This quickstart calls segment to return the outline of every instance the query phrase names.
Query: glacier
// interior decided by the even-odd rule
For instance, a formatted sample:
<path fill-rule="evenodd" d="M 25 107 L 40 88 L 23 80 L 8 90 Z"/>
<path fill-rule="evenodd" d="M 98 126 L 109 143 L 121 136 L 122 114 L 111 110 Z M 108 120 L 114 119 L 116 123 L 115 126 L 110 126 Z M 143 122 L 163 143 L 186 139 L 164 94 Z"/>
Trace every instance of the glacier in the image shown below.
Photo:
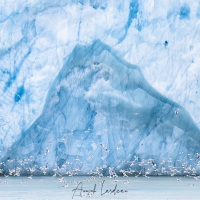
<path fill-rule="evenodd" d="M 152 0 L 104 1 L 100 0 L 52 1 L 33 1 L 29 0 L 9 1 L 2 0 L 0 4 L 1 9 L 0 20 L 0 107 L 0 125 L 1 129 L 0 140 L 0 157 L 4 170 L 13 169 L 20 165 L 24 174 L 27 167 L 39 166 L 35 173 L 40 173 L 45 167 L 50 174 L 57 164 L 61 171 L 79 169 L 81 174 L 89 173 L 99 167 L 105 172 L 112 168 L 117 172 L 128 167 L 131 161 L 138 162 L 137 168 L 148 166 L 154 174 L 155 167 L 160 172 L 164 167 L 170 171 L 173 167 L 180 168 L 180 174 L 184 172 L 186 168 L 199 174 L 199 124 L 200 120 L 199 87 L 199 27 L 200 1 L 174 0 L 164 1 Z M 13 161 L 29 160 L 28 164 L 23 166 L 19 163 Z M 61 168 L 68 163 L 66 170 Z M 188 166 L 181 169 L 181 165 Z"/>
<path fill-rule="evenodd" d="M 114 168 L 119 173 L 121 169 L 125 169 L 129 163 L 135 161 L 135 157 L 145 160 L 150 161 L 149 165 L 152 165 L 151 160 L 159 166 L 163 159 L 166 163 L 171 158 L 174 167 L 178 167 L 183 162 L 188 162 L 188 158 L 194 158 L 188 163 L 195 167 L 198 167 L 197 156 L 196 154 L 199 150 L 200 132 L 188 113 L 179 105 L 168 99 L 159 93 L 149 85 L 143 76 L 139 67 L 132 65 L 121 59 L 114 53 L 110 47 L 98 40 L 89 46 L 76 46 L 53 83 L 49 91 L 42 113 L 29 129 L 23 133 L 19 140 L 13 145 L 11 150 L 6 155 L 4 160 L 6 168 L 11 169 L 15 166 L 19 167 L 23 173 L 26 173 L 27 164 L 31 167 L 38 167 L 37 173 L 42 173 L 39 167 L 47 167 L 47 172 L 51 174 L 55 166 L 61 168 L 59 172 L 62 173 L 73 172 L 74 169 L 78 169 L 80 174 L 94 173 L 98 167 L 105 173 L 107 168 Z M 23 161 L 28 159 L 28 163 L 23 166 L 19 161 Z"/>

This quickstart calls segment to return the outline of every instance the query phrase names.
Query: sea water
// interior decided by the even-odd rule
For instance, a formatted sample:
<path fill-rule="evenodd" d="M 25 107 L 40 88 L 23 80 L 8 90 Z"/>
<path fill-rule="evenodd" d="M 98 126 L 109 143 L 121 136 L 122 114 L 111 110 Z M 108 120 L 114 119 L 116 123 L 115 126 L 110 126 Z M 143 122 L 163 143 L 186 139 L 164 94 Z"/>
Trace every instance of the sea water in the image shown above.
<path fill-rule="evenodd" d="M 55 177 L 43 176 L 39 177 L 35 176 L 31 177 L 0 177 L 0 200 L 63 200 L 78 199 L 76 200 L 85 199 L 121 199 L 134 200 L 146 199 L 144 200 L 153 199 L 159 199 L 157 200 L 168 199 L 174 200 L 177 199 L 189 199 L 191 200 L 200 198 L 200 180 L 196 177 L 119 177 L 115 178 L 103 177 L 80 176 L 72 177 L 63 177 L 59 176 Z"/>

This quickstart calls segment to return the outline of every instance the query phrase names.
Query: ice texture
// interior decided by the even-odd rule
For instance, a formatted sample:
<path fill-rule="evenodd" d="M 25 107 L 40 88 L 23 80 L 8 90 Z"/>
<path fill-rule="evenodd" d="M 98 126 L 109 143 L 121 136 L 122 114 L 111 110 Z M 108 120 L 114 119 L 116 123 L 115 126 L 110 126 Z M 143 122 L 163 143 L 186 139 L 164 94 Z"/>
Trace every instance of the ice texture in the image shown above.
<path fill-rule="evenodd" d="M 129 160 L 138 156 L 142 159 L 151 158 L 158 162 L 162 159 L 170 160 L 173 166 L 178 166 L 180 160 L 190 166 L 190 162 L 197 170 L 199 148 L 200 108 L 200 91 L 199 44 L 200 36 L 199 31 L 200 5 L 199 1 L 179 0 L 160 1 L 156 0 L 117 0 L 68 0 L 45 0 L 41 1 L 23 0 L 0 0 L 0 142 L 0 159 L 14 158 L 21 159 L 27 156 L 36 156 L 35 161 L 39 166 L 52 166 L 57 163 L 60 167 L 67 159 L 71 162 L 82 154 L 86 155 L 84 162 L 86 163 L 88 154 L 92 162 L 91 170 L 104 162 L 109 166 L 123 165 L 122 159 Z M 81 169 L 83 173 L 89 170 L 84 164 Z M 62 143 L 71 138 L 68 142 L 72 146 Z M 8 162 L 11 167 L 13 162 Z M 91 49 L 99 45 L 99 48 Z M 48 143 L 53 140 L 52 145 Z"/>
<path fill-rule="evenodd" d="M 77 45 L 72 52 L 49 90 L 42 113 L 28 130 L 24 132 L 19 140 L 13 145 L 11 150 L 5 156 L 4 162 L 6 162 L 5 169 L 15 166 L 21 167 L 23 174 L 28 165 L 22 166 L 14 161 L 29 159 L 28 166 L 46 167 L 47 173 L 52 173 L 55 166 L 61 168 L 59 172 L 65 174 L 70 171 L 72 173 L 74 169 L 78 169 L 79 174 L 85 174 L 97 171 L 97 168 L 101 168 L 103 173 L 107 173 L 108 168 L 114 169 L 116 173 L 126 168 L 137 157 L 141 163 L 142 160 L 148 161 L 153 170 L 152 163 L 157 163 L 158 171 L 161 166 L 163 166 L 162 161 L 168 162 L 169 158 L 173 162 L 172 166 L 177 167 L 184 162 L 196 167 L 198 163 L 196 162 L 200 139 L 200 131 L 187 112 L 181 106 L 160 94 L 147 83 L 139 67 L 128 63 L 117 56 L 110 47 L 98 40 L 87 46 Z M 37 170 L 36 173 L 43 173 Z M 190 162 L 190 158 L 194 158 Z"/>

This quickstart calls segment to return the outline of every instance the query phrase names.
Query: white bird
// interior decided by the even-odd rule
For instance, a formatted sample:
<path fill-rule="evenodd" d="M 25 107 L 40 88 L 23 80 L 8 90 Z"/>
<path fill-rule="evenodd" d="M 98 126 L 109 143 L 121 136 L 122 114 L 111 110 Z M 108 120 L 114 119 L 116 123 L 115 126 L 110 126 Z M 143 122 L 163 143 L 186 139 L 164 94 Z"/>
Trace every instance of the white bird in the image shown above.
<path fill-rule="evenodd" d="M 28 178 L 28 179 L 32 179 L 33 174 L 32 176 L 31 174 Z"/>

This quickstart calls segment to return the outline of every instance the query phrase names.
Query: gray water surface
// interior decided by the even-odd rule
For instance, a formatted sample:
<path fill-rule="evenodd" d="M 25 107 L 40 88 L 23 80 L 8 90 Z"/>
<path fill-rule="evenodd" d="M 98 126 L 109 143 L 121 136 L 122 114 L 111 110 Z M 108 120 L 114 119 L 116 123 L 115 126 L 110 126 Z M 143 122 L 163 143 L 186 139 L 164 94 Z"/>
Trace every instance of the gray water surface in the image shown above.
<path fill-rule="evenodd" d="M 78 200 L 83 199 L 120 199 L 135 200 L 146 199 L 144 200 L 153 199 L 172 199 L 170 200 L 178 199 L 182 200 L 183 199 L 200 199 L 200 180 L 196 177 L 148 177 L 150 178 L 142 177 L 117 177 L 116 179 L 105 177 L 100 178 L 96 177 L 83 176 L 73 177 L 44 177 L 0 177 L 0 200 L 69 200 L 73 198 Z"/>

